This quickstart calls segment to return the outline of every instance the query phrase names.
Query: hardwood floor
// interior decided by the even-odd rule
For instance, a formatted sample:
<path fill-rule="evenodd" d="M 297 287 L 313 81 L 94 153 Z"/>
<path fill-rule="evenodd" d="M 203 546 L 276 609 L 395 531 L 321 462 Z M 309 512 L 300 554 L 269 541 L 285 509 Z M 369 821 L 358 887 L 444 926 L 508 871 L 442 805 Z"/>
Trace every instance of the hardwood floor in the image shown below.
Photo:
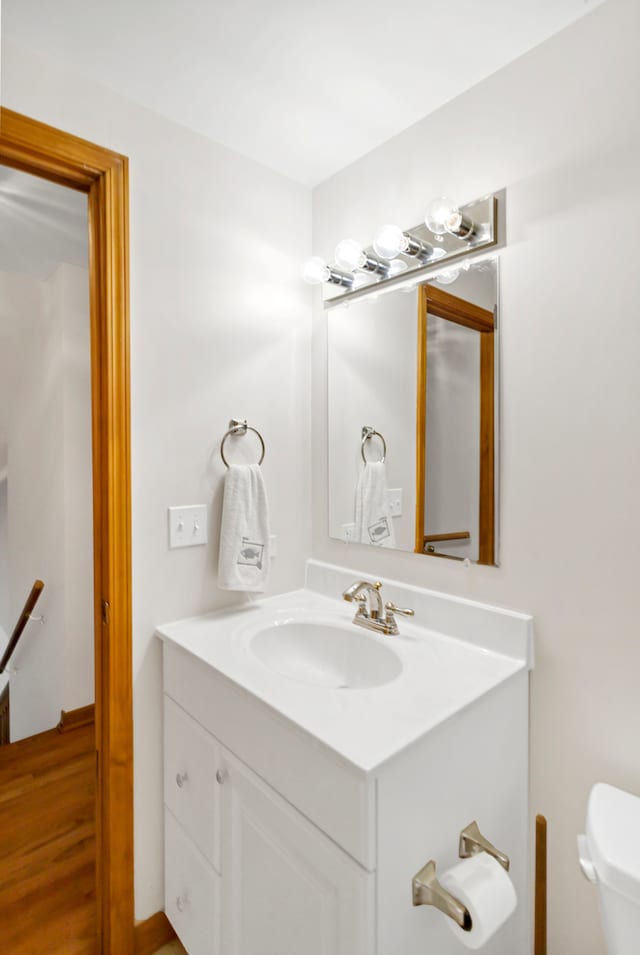
<path fill-rule="evenodd" d="M 22 741 L 0 748 L 0 949 L 8 955 L 96 955 L 95 873 L 95 749 L 93 724 L 61 733 L 54 729 Z"/>

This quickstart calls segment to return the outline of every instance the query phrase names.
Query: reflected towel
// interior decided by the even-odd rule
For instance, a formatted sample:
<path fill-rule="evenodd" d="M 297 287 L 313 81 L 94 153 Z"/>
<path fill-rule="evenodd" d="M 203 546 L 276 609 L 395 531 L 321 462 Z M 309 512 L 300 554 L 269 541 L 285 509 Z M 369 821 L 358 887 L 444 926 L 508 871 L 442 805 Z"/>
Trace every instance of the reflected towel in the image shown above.
<path fill-rule="evenodd" d="M 231 465 L 227 471 L 225 479 L 218 567 L 218 586 L 225 590 L 263 592 L 266 588 L 270 566 L 270 531 L 267 496 L 261 468 L 256 465 Z"/>
<path fill-rule="evenodd" d="M 395 547 L 395 535 L 388 502 L 386 474 L 385 464 L 379 461 L 366 463 L 360 475 L 356 491 L 355 524 L 355 539 L 359 542 L 390 548 Z"/>

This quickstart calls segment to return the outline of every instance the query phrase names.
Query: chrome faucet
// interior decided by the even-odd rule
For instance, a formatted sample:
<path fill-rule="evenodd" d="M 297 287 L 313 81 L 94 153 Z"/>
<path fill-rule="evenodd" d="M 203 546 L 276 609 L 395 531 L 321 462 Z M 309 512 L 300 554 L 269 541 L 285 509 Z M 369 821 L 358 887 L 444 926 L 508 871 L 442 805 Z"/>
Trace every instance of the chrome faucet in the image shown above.
<path fill-rule="evenodd" d="M 389 602 L 383 605 L 381 592 L 382 582 L 356 581 L 342 593 L 343 599 L 357 602 L 358 608 L 353 620 L 354 624 L 379 632 L 390 635 L 396 635 L 400 632 L 394 614 L 398 613 L 407 616 L 414 616 L 414 610 L 407 608 L 400 608 Z"/>

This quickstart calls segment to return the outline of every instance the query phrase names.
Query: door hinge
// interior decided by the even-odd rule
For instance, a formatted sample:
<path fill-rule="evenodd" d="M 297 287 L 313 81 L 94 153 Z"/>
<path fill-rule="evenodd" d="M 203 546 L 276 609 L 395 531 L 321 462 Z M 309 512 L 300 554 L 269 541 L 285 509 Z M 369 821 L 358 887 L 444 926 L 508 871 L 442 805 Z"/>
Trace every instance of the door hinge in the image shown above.
<path fill-rule="evenodd" d="M 104 626 L 109 625 L 110 621 L 110 605 L 108 601 L 102 599 L 102 622 Z"/>

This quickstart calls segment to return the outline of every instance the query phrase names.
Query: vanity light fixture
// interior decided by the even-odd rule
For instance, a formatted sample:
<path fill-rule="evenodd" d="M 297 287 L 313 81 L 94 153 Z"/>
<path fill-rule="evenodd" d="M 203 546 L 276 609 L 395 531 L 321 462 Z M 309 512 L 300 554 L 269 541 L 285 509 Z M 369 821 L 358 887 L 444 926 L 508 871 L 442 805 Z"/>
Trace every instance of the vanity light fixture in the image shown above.
<path fill-rule="evenodd" d="M 441 257 L 446 253 L 441 249 L 437 249 L 408 232 L 404 232 L 401 228 L 394 224 L 385 224 L 376 233 L 373 242 L 373 248 L 377 255 L 384 259 L 394 260 L 401 254 L 417 258 L 425 263 L 432 259 Z"/>
<path fill-rule="evenodd" d="M 356 239 L 344 239 L 335 247 L 335 261 L 341 269 L 352 272 L 358 270 L 379 275 L 386 277 L 389 273 L 389 264 L 380 260 L 368 254 Z"/>
<path fill-rule="evenodd" d="M 358 297 L 381 294 L 389 287 L 399 287 L 413 272 L 422 274 L 447 265 L 450 259 L 459 268 L 465 266 L 461 261 L 502 243 L 498 233 L 498 204 L 504 202 L 503 194 L 490 194 L 459 206 L 453 199 L 442 196 L 432 200 L 428 205 L 423 222 L 406 229 L 390 222 L 378 229 L 371 245 L 365 245 L 353 238 L 345 238 L 336 246 L 333 262 L 328 264 L 324 259 L 315 256 L 308 260 L 302 270 L 302 277 L 311 284 L 327 284 L 336 288 L 324 297 L 324 308 L 334 308 L 338 299 L 354 295 Z M 452 272 L 449 280 L 454 281 L 458 273 Z"/>
<path fill-rule="evenodd" d="M 354 284 L 354 276 L 346 272 L 343 272 L 333 267 L 328 266 L 323 259 L 317 256 L 312 256 L 305 263 L 302 270 L 302 276 L 304 280 L 310 284 L 318 284 L 327 283 L 341 286 L 347 289 L 351 289 Z"/>
<path fill-rule="evenodd" d="M 474 220 L 460 211 L 455 201 L 447 197 L 441 196 L 431 201 L 427 207 L 425 215 L 425 223 L 427 227 L 436 237 L 437 241 L 442 241 L 442 236 L 449 234 L 468 241 L 475 239 L 478 235 L 478 228 Z"/>

